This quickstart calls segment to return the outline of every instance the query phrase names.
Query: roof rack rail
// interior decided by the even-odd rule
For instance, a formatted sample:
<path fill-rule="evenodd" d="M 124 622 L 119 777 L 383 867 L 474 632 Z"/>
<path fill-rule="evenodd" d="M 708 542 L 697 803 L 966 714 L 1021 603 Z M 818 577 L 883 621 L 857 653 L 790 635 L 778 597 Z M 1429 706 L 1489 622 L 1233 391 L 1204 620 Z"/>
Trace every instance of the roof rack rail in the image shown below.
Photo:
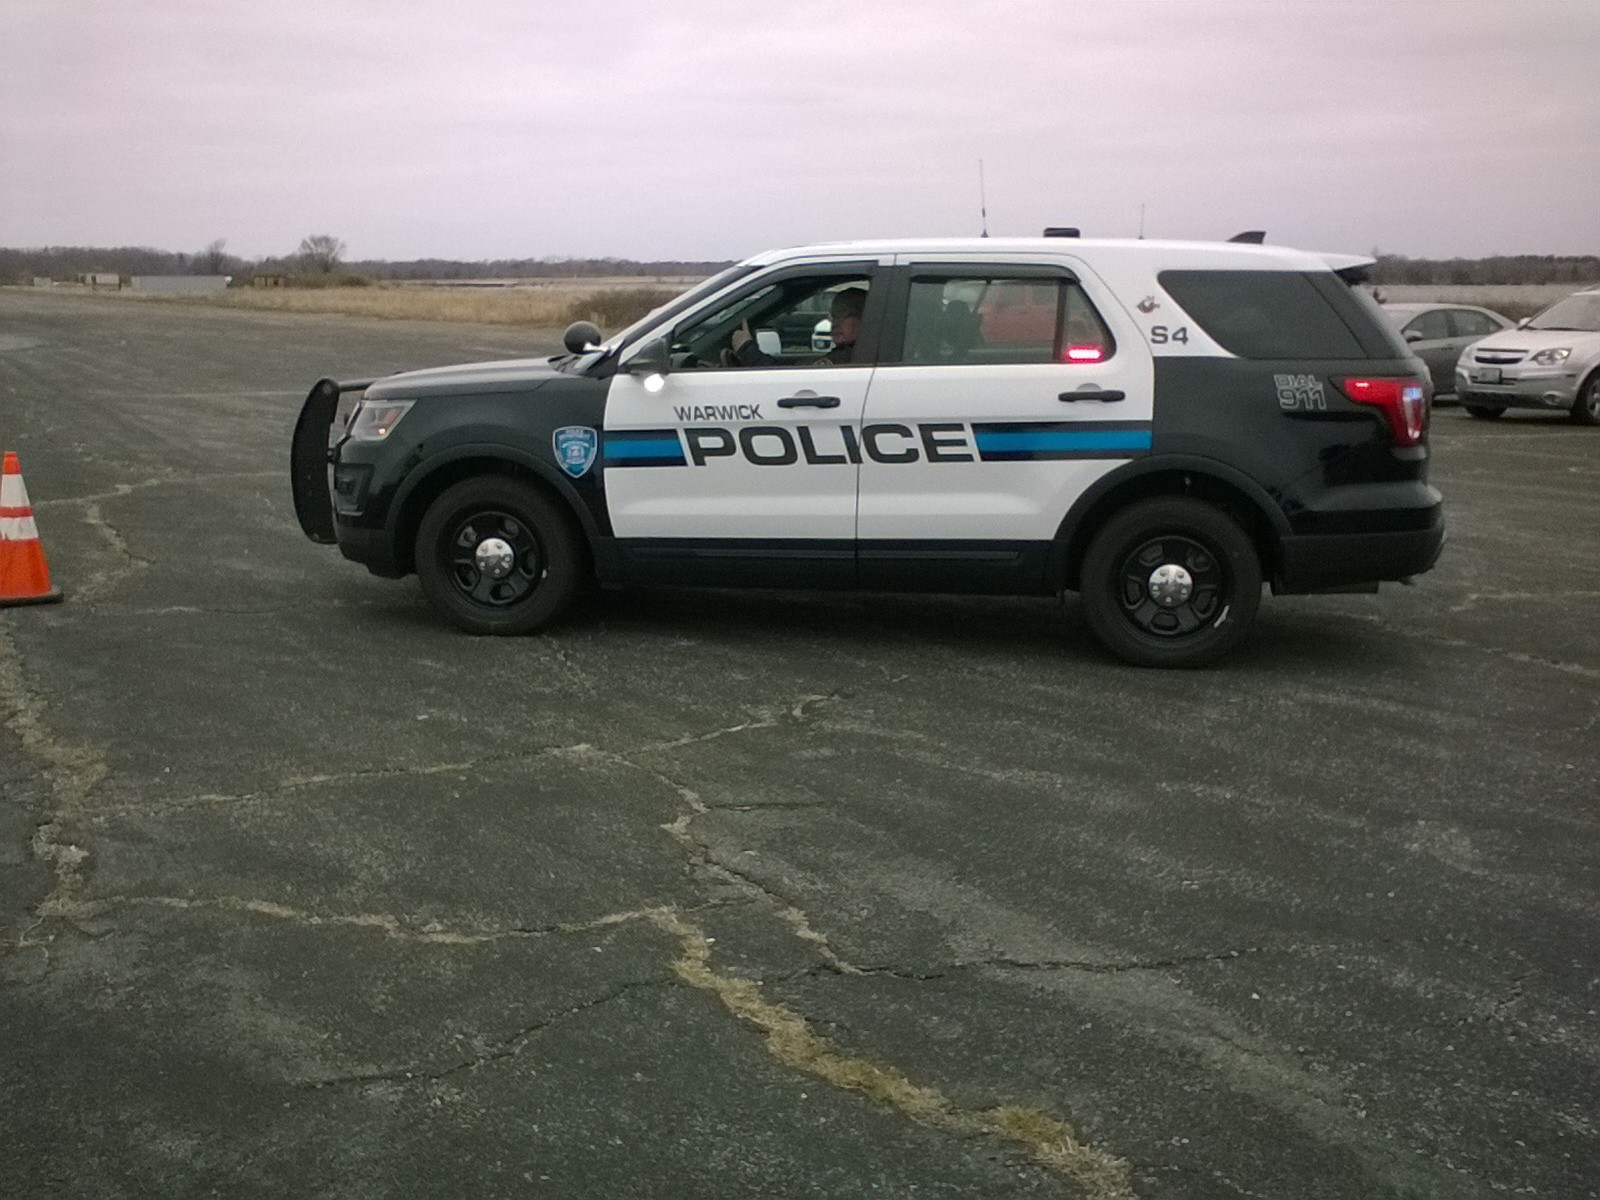
<path fill-rule="evenodd" d="M 1045 228 L 1043 232 L 1044 237 L 1080 238 L 1080 229 L 1076 227 L 1051 226 Z"/>
<path fill-rule="evenodd" d="M 1239 233 L 1228 239 L 1228 243 L 1257 244 L 1263 244 L 1266 235 L 1264 230 L 1248 230 Z"/>

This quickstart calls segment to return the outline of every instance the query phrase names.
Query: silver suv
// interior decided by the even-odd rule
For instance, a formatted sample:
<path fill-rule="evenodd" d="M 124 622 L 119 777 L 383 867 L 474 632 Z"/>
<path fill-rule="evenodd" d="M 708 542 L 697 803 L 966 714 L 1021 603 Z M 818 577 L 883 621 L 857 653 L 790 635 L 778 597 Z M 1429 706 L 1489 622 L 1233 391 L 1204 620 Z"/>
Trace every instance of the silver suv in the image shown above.
<path fill-rule="evenodd" d="M 1507 408 L 1565 409 L 1578 424 L 1600 425 L 1600 288 L 1592 288 L 1570 295 L 1519 326 L 1487 337 L 1464 351 L 1455 369 L 1456 391 L 1468 414 L 1483 419 L 1499 418 Z"/>

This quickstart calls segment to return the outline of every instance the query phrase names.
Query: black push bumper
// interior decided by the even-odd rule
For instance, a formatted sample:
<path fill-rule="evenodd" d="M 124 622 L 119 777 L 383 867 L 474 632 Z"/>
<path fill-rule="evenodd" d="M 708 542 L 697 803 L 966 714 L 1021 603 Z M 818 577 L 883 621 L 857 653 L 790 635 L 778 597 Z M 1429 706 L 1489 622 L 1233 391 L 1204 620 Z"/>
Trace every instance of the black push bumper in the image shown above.
<path fill-rule="evenodd" d="M 331 433 L 342 393 L 365 390 L 371 381 L 340 382 L 323 378 L 311 389 L 298 417 L 291 446 L 291 485 L 296 514 L 304 534 L 314 542 L 333 545 L 336 541 L 330 472 L 332 438 Z"/>

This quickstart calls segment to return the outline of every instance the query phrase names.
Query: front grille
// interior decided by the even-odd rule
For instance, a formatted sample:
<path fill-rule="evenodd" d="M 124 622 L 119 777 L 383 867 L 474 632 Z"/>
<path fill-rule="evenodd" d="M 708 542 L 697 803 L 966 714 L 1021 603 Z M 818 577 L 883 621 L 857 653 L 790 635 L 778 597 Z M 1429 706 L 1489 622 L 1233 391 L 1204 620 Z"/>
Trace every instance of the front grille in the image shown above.
<path fill-rule="evenodd" d="M 1525 358 L 1528 352 L 1520 349 L 1509 349 L 1487 348 L 1474 351 L 1473 360 L 1478 363 L 1493 365 L 1505 365 L 1519 363 Z"/>

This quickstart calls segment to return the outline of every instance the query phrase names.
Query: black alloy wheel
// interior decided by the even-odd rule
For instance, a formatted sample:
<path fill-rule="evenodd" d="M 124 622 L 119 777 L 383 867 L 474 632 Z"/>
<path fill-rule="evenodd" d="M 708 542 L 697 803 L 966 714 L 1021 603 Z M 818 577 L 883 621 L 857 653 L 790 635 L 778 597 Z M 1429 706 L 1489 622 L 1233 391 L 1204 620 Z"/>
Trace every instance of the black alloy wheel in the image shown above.
<path fill-rule="evenodd" d="M 1103 644 L 1122 659 L 1140 666 L 1191 667 L 1210 664 L 1233 649 L 1245 634 L 1259 606 L 1262 579 L 1259 557 L 1250 538 L 1231 517 L 1212 505 L 1186 497 L 1158 497 L 1136 503 L 1111 518 L 1093 538 L 1083 564 L 1081 597 L 1090 626 Z"/>
<path fill-rule="evenodd" d="M 475 634 L 518 635 L 542 629 L 572 604 L 585 576 L 584 561 L 571 519 L 550 499 L 535 488 L 512 478 L 485 476 L 466 480 L 447 489 L 430 505 L 419 527 L 415 547 L 416 568 L 424 594 L 439 612 L 458 627 Z"/>

